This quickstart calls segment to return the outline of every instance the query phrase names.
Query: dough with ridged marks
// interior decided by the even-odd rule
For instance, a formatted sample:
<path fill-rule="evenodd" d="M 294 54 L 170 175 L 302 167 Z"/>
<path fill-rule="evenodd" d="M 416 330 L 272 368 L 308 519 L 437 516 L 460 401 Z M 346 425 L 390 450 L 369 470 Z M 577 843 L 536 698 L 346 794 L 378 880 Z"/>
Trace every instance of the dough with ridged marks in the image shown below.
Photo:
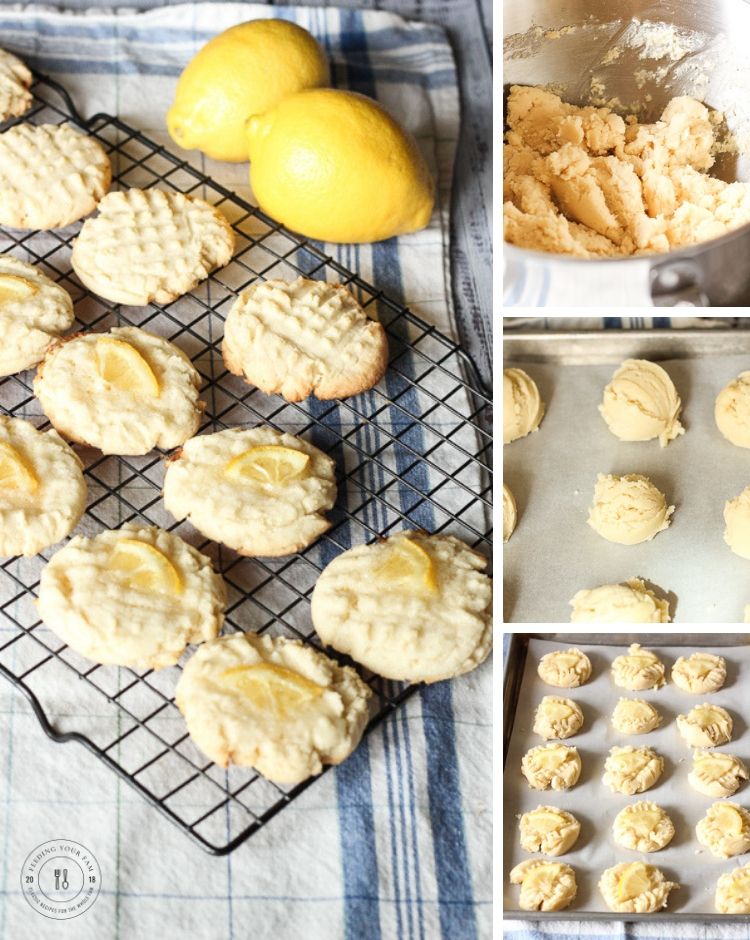
<path fill-rule="evenodd" d="M 652 749 L 647 747 L 636 748 L 632 746 L 614 746 L 610 750 L 605 762 L 605 772 L 601 781 L 614 792 L 630 795 L 646 791 L 655 785 L 663 773 L 664 759 Z"/>
<path fill-rule="evenodd" d="M 114 530 L 105 531 L 92 538 L 77 536 L 54 555 L 42 571 L 37 609 L 44 623 L 76 652 L 100 664 L 159 669 L 176 663 L 188 645 L 216 638 L 221 628 L 226 597 L 223 579 L 214 572 L 210 559 L 175 535 L 158 528 L 131 523 Z"/>
<path fill-rule="evenodd" d="M 599 889 L 605 901 L 611 910 L 620 913 L 652 913 L 667 906 L 670 892 L 681 885 L 667 880 L 659 868 L 642 862 L 624 862 L 607 869 L 603 874 L 599 882 Z"/>
<path fill-rule="evenodd" d="M 750 863 L 742 867 L 734 869 L 721 875 L 717 882 L 715 897 L 715 906 L 718 913 L 731 914 L 750 914 Z"/>
<path fill-rule="evenodd" d="M 586 683 L 591 675 L 592 667 L 588 656 L 577 648 L 570 648 L 566 650 L 551 651 L 542 656 L 537 669 L 538 676 L 548 685 L 561 688 L 576 688 Z"/>
<path fill-rule="evenodd" d="M 546 739 L 566 739 L 578 733 L 582 727 L 584 722 L 583 712 L 578 704 L 571 699 L 558 696 L 544 696 L 536 710 L 533 731 Z"/>
<path fill-rule="evenodd" d="M 519 818 L 520 845 L 528 852 L 539 852 L 553 857 L 565 854 L 576 842 L 580 833 L 580 823 L 573 814 L 554 806 L 540 805 L 534 810 L 525 813 Z"/>
<path fill-rule="evenodd" d="M 733 795 L 739 788 L 742 782 L 749 778 L 747 769 L 743 761 L 731 754 L 709 751 L 695 751 L 693 755 L 693 766 L 688 776 L 688 781 L 693 788 L 699 792 L 715 798 L 723 798 Z"/>
<path fill-rule="evenodd" d="M 726 679 L 726 662 L 723 657 L 701 651 L 692 654 L 688 657 L 684 656 L 679 657 L 673 666 L 671 674 L 672 680 L 681 690 L 694 694 L 707 694 L 717 691 L 722 688 Z"/>
<path fill-rule="evenodd" d="M 13 228 L 43 230 L 62 228 L 90 214 L 108 190 L 111 180 L 111 165 L 108 155 L 98 141 L 77 131 L 69 124 L 33 125 L 24 122 L 0 134 L 0 224 Z"/>
<path fill-rule="evenodd" d="M 20 478 L 14 481 L 3 470 L 3 483 L 0 487 L 0 556 L 32 556 L 66 537 L 78 523 L 85 509 L 87 490 L 81 461 L 71 447 L 62 440 L 55 430 L 39 431 L 29 421 L 2 416 L 0 420 L 0 460 L 16 465 L 20 460 Z"/>
<path fill-rule="evenodd" d="M 702 747 L 707 748 L 715 747 L 730 741 L 733 729 L 733 721 L 728 711 L 720 706 L 708 703 L 703 703 L 693 707 L 687 715 L 678 715 L 676 720 L 678 731 L 688 746 L 694 748 Z"/>
<path fill-rule="evenodd" d="M 661 850 L 671 841 L 675 833 L 674 824 L 664 809 L 649 801 L 639 801 L 623 808 L 617 815 L 613 823 L 613 840 L 620 846 L 631 850 L 648 853 Z"/>
<path fill-rule="evenodd" d="M 253 767 L 275 783 L 295 784 L 321 772 L 325 764 L 339 764 L 356 748 L 366 727 L 371 690 L 351 667 L 343 667 L 317 650 L 296 640 L 249 633 L 225 637 L 203 644 L 188 661 L 177 684 L 176 703 L 185 718 L 192 741 L 219 766 L 235 765 Z"/>
<path fill-rule="evenodd" d="M 715 857 L 726 859 L 750 851 L 750 812 L 738 804 L 728 801 L 713 803 L 696 827 L 696 835 L 698 842 L 708 848 Z"/>
<path fill-rule="evenodd" d="M 289 401 L 300 401 L 312 395 L 321 400 L 341 399 L 356 395 L 375 386 L 384 375 L 388 360 L 388 344 L 383 326 L 369 316 L 346 287 L 300 277 L 291 283 L 281 280 L 257 281 L 239 296 L 231 307 L 225 323 L 222 353 L 228 370 L 269 394 L 280 394 Z"/>
<path fill-rule="evenodd" d="M 266 427 L 247 429 L 235 428 L 191 438 L 168 460 L 163 489 L 165 507 L 179 520 L 188 519 L 204 536 L 227 545 L 246 556 L 280 556 L 302 550 L 331 526 L 324 513 L 333 507 L 336 496 L 335 465 L 332 459 L 304 439 Z M 229 464 L 254 448 L 260 447 L 287 448 L 308 456 L 307 465 L 291 479 L 275 482 L 238 476 L 228 472 Z"/>
<path fill-rule="evenodd" d="M 225 266 L 231 260 L 235 244 L 234 232 L 220 210 L 201 199 L 181 193 L 152 188 L 147 190 L 131 189 L 109 193 L 99 204 L 97 216 L 85 222 L 73 244 L 71 264 L 80 281 L 93 292 L 112 302 L 140 306 L 151 303 L 166 304 L 189 292 L 215 269 Z"/>
<path fill-rule="evenodd" d="M 638 691 L 650 689 L 657 689 L 665 684 L 665 668 L 658 656 L 649 650 L 643 649 L 638 642 L 630 645 L 628 653 L 616 657 L 612 664 L 611 671 L 614 683 L 619 687 L 632 691 Z"/>
<path fill-rule="evenodd" d="M 521 765 L 521 771 L 531 789 L 544 790 L 548 789 L 567 790 L 574 786 L 578 781 L 581 771 L 581 759 L 576 747 L 557 743 L 550 743 L 532 748 L 524 755 Z"/>
<path fill-rule="evenodd" d="M 632 699 L 620 698 L 612 714 L 612 726 L 621 733 L 634 735 L 648 733 L 656 729 L 661 723 L 661 716 L 653 705 L 642 699 Z"/>
<path fill-rule="evenodd" d="M 0 351 L 0 375 L 11 375 L 35 366 L 41 361 L 53 341 L 70 328 L 74 321 L 74 312 L 71 297 L 64 288 L 44 275 L 35 266 L 19 260 L 9 254 L 0 255 L 0 331 L 3 341 Z"/>
<path fill-rule="evenodd" d="M 541 859 L 530 859 L 520 863 L 511 870 L 510 877 L 511 884 L 521 884 L 519 905 L 524 910 L 558 911 L 569 906 L 576 897 L 577 887 L 574 868 L 564 863 L 551 862 Z"/>
<path fill-rule="evenodd" d="M 486 559 L 456 537 L 409 531 L 369 545 L 359 545 L 338 556 L 322 571 L 311 598 L 311 613 L 314 626 L 322 641 L 385 678 L 429 683 L 459 675 L 476 668 L 488 656 L 492 645 L 491 606 L 493 585 L 485 573 Z"/>
<path fill-rule="evenodd" d="M 106 333 L 79 334 L 54 344 L 39 367 L 34 383 L 34 390 L 45 413 L 57 430 L 69 439 L 99 448 L 104 454 L 143 455 L 154 448 L 169 449 L 179 446 L 197 430 L 205 404 L 198 397 L 201 377 L 186 354 L 170 341 L 135 327 L 117 327 Z M 157 386 L 142 393 L 112 383 L 102 374 L 100 352 L 96 345 L 103 340 L 126 343 L 133 348 L 152 375 Z"/>
<path fill-rule="evenodd" d="M 28 111 L 32 104 L 33 98 L 30 89 L 33 77 L 27 66 L 17 57 L 4 49 L 0 49 L 0 123 L 14 117 L 19 117 Z"/>

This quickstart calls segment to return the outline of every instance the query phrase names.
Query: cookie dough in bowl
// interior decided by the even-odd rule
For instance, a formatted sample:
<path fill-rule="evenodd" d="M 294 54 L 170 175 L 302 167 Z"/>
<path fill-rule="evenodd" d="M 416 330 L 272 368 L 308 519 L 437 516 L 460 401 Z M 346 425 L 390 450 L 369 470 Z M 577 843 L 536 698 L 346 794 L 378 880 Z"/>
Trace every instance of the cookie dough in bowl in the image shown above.
<path fill-rule="evenodd" d="M 707 847 L 714 856 L 725 859 L 748 852 L 750 848 L 750 814 L 744 807 L 732 802 L 725 801 L 713 803 L 696 827 L 696 837 L 701 844 Z"/>
<path fill-rule="evenodd" d="M 508 368 L 503 370 L 503 443 L 507 444 L 524 437 L 537 430 L 544 415 L 545 408 L 534 380 L 523 370 L 516 368 Z"/>
<path fill-rule="evenodd" d="M 589 511 L 588 524 L 606 540 L 625 545 L 632 545 L 649 540 L 669 526 L 675 506 L 667 506 L 665 497 L 647 477 L 641 474 L 627 474 L 622 476 L 599 474 L 594 492 L 594 501 Z"/>
<path fill-rule="evenodd" d="M 670 892 L 681 885 L 667 880 L 659 868 L 638 861 L 620 863 L 606 870 L 599 881 L 599 889 L 605 901 L 611 910 L 620 913 L 652 913 L 667 906 Z"/>
<path fill-rule="evenodd" d="M 628 442 L 647 441 L 657 438 L 663 448 L 672 440 L 685 432 L 679 420 L 682 405 L 672 380 L 664 369 L 655 363 L 641 359 L 626 359 L 615 372 L 610 382 L 605 388 L 599 411 L 611 432 L 620 440 Z"/>
<path fill-rule="evenodd" d="M 707 694 L 717 691 L 722 688 L 726 680 L 726 662 L 723 657 L 701 651 L 693 653 L 688 657 L 682 656 L 677 659 L 672 669 L 671 674 L 672 681 L 682 690 L 693 694 Z"/>
<path fill-rule="evenodd" d="M 666 623 L 670 621 L 668 600 L 659 597 L 639 578 L 635 577 L 619 584 L 607 584 L 592 588 L 578 591 L 571 600 L 571 622 L 610 623 Z"/>
<path fill-rule="evenodd" d="M 566 650 L 558 650 L 549 652 L 541 657 L 537 670 L 539 677 L 548 685 L 561 688 L 576 688 L 586 683 L 590 677 L 592 669 L 591 662 L 588 656 L 577 648 L 570 648 Z"/>
<path fill-rule="evenodd" d="M 520 844 L 528 852 L 539 852 L 551 856 L 559 856 L 565 854 L 576 842 L 580 833 L 580 823 L 573 814 L 553 806 L 540 805 L 535 809 L 523 814 L 519 820 Z"/>
<path fill-rule="evenodd" d="M 568 907 L 576 897 L 577 887 L 574 869 L 565 863 L 551 862 L 541 859 L 529 859 L 515 866 L 510 873 L 511 884 L 521 884 L 519 906 L 524 910 L 557 911 Z"/>

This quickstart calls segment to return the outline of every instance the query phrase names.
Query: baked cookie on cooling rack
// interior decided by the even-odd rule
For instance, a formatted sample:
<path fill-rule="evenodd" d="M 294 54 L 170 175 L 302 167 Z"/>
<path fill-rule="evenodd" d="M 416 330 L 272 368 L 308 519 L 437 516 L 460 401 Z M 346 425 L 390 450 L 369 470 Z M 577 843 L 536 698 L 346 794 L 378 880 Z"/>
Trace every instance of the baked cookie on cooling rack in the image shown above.
<path fill-rule="evenodd" d="M 233 255 L 235 240 L 233 231 L 222 213 L 204 200 L 177 192 L 154 189 L 129 189 L 110 193 L 100 202 L 98 215 L 85 223 L 73 244 L 71 264 L 81 282 L 93 292 L 112 302 L 141 306 L 151 303 L 166 304 L 187 293 L 214 270 L 227 264 Z"/>
<path fill-rule="evenodd" d="M 3 341 L 0 350 L 0 376 L 15 374 L 38 364 L 44 356 L 51 343 L 72 326 L 74 319 L 73 303 L 70 296 L 66 290 L 40 272 L 32 265 L 19 260 L 7 253 L 0 256 L 0 333 Z"/>
<path fill-rule="evenodd" d="M 85 508 L 87 490 L 79 458 L 54 430 L 38 431 L 29 421 L 2 416 L 0 420 L 0 556 L 32 556 L 66 537 L 77 524 Z"/>
<path fill-rule="evenodd" d="M 31 106 L 33 99 L 30 89 L 32 81 L 32 74 L 25 64 L 18 58 L 5 50 L 0 49 L 0 123 L 15 117 L 19 117 L 28 111 Z"/>
<path fill-rule="evenodd" d="M 317 650 L 297 640 L 249 633 L 223 637 L 202 645 L 187 662 L 176 687 L 176 703 L 185 718 L 193 743 L 211 759 L 223 767 L 233 764 L 252 767 L 276 783 L 295 784 L 321 772 L 325 764 L 339 764 L 356 748 L 366 725 L 371 691 L 352 667 L 343 667 Z"/>
<path fill-rule="evenodd" d="M 45 413 L 57 430 L 72 440 L 99 448 L 104 454 L 143 455 L 156 447 L 169 449 L 180 445 L 197 430 L 204 405 L 199 399 L 200 376 L 187 355 L 170 341 L 135 327 L 118 327 L 104 333 L 77 334 L 52 346 L 39 367 L 34 383 L 34 390 Z"/>
<path fill-rule="evenodd" d="M 111 165 L 108 155 L 98 141 L 75 130 L 68 124 L 33 125 L 25 123 L 14 126 L 0 135 L 0 225 L 21 229 L 46 230 L 65 227 L 91 213 L 108 189 L 111 181 Z"/>
<path fill-rule="evenodd" d="M 343 399 L 372 388 L 382 377 L 387 367 L 388 345 L 384 328 L 368 315 L 348 289 L 340 285 L 300 277 L 290 283 L 283 280 L 256 281 L 236 299 L 227 316 L 222 349 L 224 360 L 229 371 L 269 394 L 280 394 L 289 401 L 299 401 L 313 395 L 319 399 Z"/>
<path fill-rule="evenodd" d="M 315 628 L 322 641 L 386 678 L 428 683 L 466 673 L 484 661 L 491 648 L 491 579 L 483 573 L 487 560 L 456 537 L 409 531 L 369 545 L 359 545 L 341 554 L 324 569 L 315 586 L 311 601 L 311 613 Z"/>
<path fill-rule="evenodd" d="M 301 438 L 264 426 L 250 429 L 236 428 L 191 438 L 168 460 L 163 490 L 165 507 L 179 520 L 187 519 L 206 537 L 222 543 L 247 556 L 280 556 L 299 551 L 311 543 L 331 526 L 324 513 L 333 507 L 336 498 L 335 461 Z"/>
<path fill-rule="evenodd" d="M 214 639 L 221 629 L 225 604 L 225 588 L 222 578 L 214 571 L 210 559 L 177 536 L 155 527 L 131 523 L 91 538 L 78 536 L 56 553 L 42 571 L 37 604 L 40 617 L 46 625 L 74 650 L 97 663 L 127 666 L 137 669 L 159 669 L 176 663 L 188 645 Z"/>

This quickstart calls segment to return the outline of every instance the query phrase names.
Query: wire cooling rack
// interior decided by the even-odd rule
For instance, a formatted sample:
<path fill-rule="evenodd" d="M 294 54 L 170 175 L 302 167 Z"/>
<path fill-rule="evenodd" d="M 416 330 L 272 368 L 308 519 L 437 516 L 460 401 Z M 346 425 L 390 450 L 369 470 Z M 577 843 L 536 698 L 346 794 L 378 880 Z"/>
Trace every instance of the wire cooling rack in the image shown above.
<path fill-rule="evenodd" d="M 138 308 L 109 304 L 81 287 L 69 266 L 70 244 L 81 225 L 51 233 L 0 231 L 0 249 L 37 264 L 73 295 L 78 329 L 105 330 L 117 325 L 135 325 L 167 337 L 188 353 L 204 379 L 205 418 L 201 432 L 260 422 L 303 436 L 336 459 L 339 493 L 329 532 L 304 551 L 283 559 L 248 559 L 201 537 L 187 524 L 175 524 L 160 501 L 165 456 L 107 457 L 90 448 L 77 448 L 85 466 L 90 499 L 78 531 L 90 534 L 138 519 L 174 531 L 210 556 L 226 581 L 229 598 L 224 633 L 246 630 L 293 636 L 320 648 L 309 614 L 309 597 L 320 570 L 343 549 L 408 527 L 453 534 L 490 555 L 490 401 L 468 356 L 450 339 L 338 263 L 316 244 L 297 236 L 116 117 L 102 113 L 82 119 L 65 90 L 47 77 L 36 77 L 34 108 L 21 120 L 42 123 L 74 122 L 103 143 L 113 163 L 113 188 L 161 186 L 197 195 L 218 206 L 233 225 L 238 243 L 233 261 L 187 296 L 167 305 Z M 47 736 L 58 742 L 76 741 L 85 746 L 201 846 L 216 855 L 232 851 L 305 790 L 312 780 L 293 787 L 277 786 L 245 768 L 218 768 L 193 747 L 173 697 L 179 666 L 156 672 L 95 665 L 72 651 L 37 619 L 34 603 L 41 570 L 51 551 L 31 559 L 13 558 L 0 565 L 0 672 L 24 691 Z M 387 331 L 390 348 L 389 372 L 376 389 L 342 402 L 289 403 L 251 388 L 225 370 L 220 352 L 223 320 L 235 296 L 256 279 L 300 275 L 347 284 L 365 308 L 373 307 Z M 0 379 L 0 403 L 7 414 L 30 419 L 38 428 L 49 426 L 32 392 L 31 372 Z M 374 692 L 370 731 L 416 689 L 364 673 Z"/>

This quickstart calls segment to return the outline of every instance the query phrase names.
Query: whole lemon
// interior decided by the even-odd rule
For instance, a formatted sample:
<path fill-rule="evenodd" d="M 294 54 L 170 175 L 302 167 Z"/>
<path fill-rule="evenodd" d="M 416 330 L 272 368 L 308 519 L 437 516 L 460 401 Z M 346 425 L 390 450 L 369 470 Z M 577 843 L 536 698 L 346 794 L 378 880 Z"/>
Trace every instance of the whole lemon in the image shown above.
<path fill-rule="evenodd" d="M 252 189 L 261 208 L 276 220 L 307 237 L 332 242 L 372 242 L 417 230 L 428 225 L 434 202 L 434 188 L 430 173 L 413 137 L 374 100 L 355 93 L 332 89 L 305 90 L 282 100 L 273 109 L 248 121 L 248 133 Z"/>
<path fill-rule="evenodd" d="M 247 161 L 246 121 L 251 115 L 265 112 L 286 96 L 304 89 L 327 85 L 329 80 L 328 63 L 320 46 L 306 30 L 290 22 L 274 19 L 262 19 L 239 24 L 214 37 L 198 51 L 179 77 L 174 101 L 167 115 L 167 127 L 172 139 L 184 149 L 198 149 L 214 159 L 238 162 Z"/>

